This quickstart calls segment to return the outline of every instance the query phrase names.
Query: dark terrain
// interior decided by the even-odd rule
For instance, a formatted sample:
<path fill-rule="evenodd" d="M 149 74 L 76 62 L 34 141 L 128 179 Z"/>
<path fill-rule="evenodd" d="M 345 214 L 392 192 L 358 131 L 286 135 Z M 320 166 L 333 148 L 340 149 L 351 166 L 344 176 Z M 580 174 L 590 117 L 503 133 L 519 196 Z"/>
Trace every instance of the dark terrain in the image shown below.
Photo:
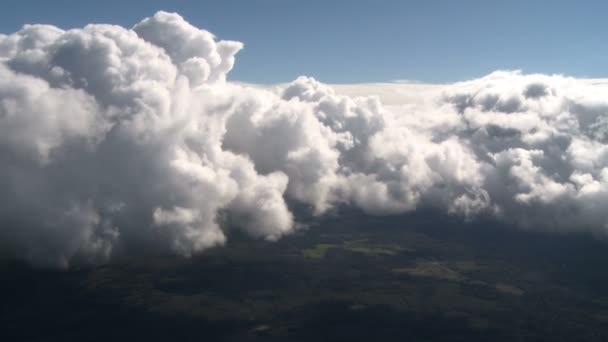
<path fill-rule="evenodd" d="M 536 234 L 498 227 L 489 223 L 463 225 L 451 219 L 429 215 L 383 218 L 347 213 L 337 218 L 329 217 L 277 242 L 255 241 L 234 234 L 226 247 L 216 248 L 189 259 L 161 256 L 116 262 L 106 266 L 61 272 L 34 269 L 16 261 L 3 260 L 1 266 L 0 341 L 169 341 L 552 341 L 608 341 L 608 273 L 604 268 L 608 255 L 608 244 L 584 236 Z"/>

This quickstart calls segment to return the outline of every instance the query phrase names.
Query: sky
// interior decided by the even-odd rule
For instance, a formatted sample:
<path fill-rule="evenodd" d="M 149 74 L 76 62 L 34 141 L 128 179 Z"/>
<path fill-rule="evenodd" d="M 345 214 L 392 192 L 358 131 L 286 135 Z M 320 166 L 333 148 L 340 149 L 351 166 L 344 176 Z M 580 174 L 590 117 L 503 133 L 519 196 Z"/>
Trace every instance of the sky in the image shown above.
<path fill-rule="evenodd" d="M 221 39 L 237 40 L 246 44 L 229 79 L 258 83 L 288 82 L 300 75 L 312 76 L 326 83 L 382 82 L 400 80 L 442 83 L 477 78 L 496 70 L 522 70 L 527 73 L 561 74 L 578 77 L 608 77 L 608 45 L 605 40 L 608 30 L 605 20 L 608 4 L 604 1 L 492 1 L 474 0 L 452 1 L 368 1 L 270 0 L 248 1 L 136 1 L 71 1 L 63 0 L 53 1 L 5 0 L 0 15 L 0 33 L 13 33 L 26 23 L 48 23 L 64 28 L 81 27 L 91 22 L 108 23 L 129 27 L 159 10 L 176 11 L 193 25 L 209 30 Z"/>

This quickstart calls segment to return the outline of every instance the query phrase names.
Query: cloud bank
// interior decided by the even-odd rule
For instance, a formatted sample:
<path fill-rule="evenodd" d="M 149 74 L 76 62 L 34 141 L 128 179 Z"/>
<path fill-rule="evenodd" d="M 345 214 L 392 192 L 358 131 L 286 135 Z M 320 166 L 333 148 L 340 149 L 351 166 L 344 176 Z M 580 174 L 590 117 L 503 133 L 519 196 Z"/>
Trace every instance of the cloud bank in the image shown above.
<path fill-rule="evenodd" d="M 225 81 L 242 43 L 215 39 L 213 34 L 193 26 L 176 14 L 160 12 L 129 29 L 111 25 L 92 25 L 67 31 L 48 25 L 25 25 L 21 31 L 0 37 L 0 252 L 41 266 L 64 267 L 77 263 L 102 263 L 118 255 L 136 254 L 144 251 L 171 252 L 186 256 L 226 242 L 226 229 L 236 227 L 257 238 L 277 239 L 298 227 L 289 203 L 303 205 L 319 216 L 339 205 L 356 207 L 371 214 L 397 214 L 425 208 L 473 219 L 482 215 L 527 229 L 565 232 L 582 230 L 601 237 L 608 232 L 608 112 L 608 85 L 564 77 L 499 71 L 475 80 L 442 86 L 394 84 L 372 87 L 380 96 L 361 96 L 362 87 L 337 85 L 338 90 L 302 76 L 289 84 L 266 88 Z M 384 106 L 380 99 L 390 98 Z"/>

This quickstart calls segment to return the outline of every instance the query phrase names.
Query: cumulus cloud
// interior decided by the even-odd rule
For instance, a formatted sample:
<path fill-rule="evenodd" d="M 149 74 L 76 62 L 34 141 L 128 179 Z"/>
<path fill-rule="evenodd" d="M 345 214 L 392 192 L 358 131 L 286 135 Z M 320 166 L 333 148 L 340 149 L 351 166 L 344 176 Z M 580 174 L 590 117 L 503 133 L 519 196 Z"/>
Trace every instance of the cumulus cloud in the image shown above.
<path fill-rule="evenodd" d="M 523 228 L 561 232 L 584 231 L 603 237 L 608 231 L 608 214 L 603 207 L 608 197 L 608 87 L 605 83 L 585 81 L 560 76 L 528 75 L 501 70 L 482 78 L 450 85 L 390 84 L 367 86 L 327 86 L 307 76 L 277 87 L 252 86 L 226 81 L 242 43 L 218 40 L 212 33 L 192 26 L 177 14 L 160 12 L 129 29 L 110 25 L 93 25 L 65 31 L 49 25 L 27 25 L 19 32 L 0 36 L 0 236 L 0 251 L 39 265 L 65 267 L 75 263 L 103 263 L 112 257 L 154 251 L 189 255 L 226 242 L 226 229 L 240 229 L 257 238 L 277 239 L 298 227 L 289 203 L 303 205 L 319 216 L 339 205 L 353 206 L 371 214 L 396 214 L 423 208 L 459 215 L 465 219 L 488 216 Z"/>

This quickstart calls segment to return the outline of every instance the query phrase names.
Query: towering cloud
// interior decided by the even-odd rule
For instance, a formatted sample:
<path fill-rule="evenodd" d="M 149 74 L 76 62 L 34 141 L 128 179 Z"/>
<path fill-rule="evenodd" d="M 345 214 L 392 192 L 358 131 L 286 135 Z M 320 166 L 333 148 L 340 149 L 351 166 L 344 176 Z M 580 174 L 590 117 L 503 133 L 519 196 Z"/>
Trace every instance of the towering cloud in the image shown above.
<path fill-rule="evenodd" d="M 516 72 L 497 72 L 480 79 L 445 86 L 407 86 L 384 107 L 379 98 L 338 95 L 332 88 L 306 76 L 269 90 L 225 81 L 242 43 L 218 40 L 210 33 L 192 26 L 177 14 L 160 12 L 129 29 L 110 25 L 93 25 L 66 31 L 46 25 L 28 25 L 18 32 L 0 37 L 0 252 L 41 265 L 67 267 L 73 263 L 99 263 L 117 255 L 153 250 L 188 255 L 225 242 L 225 228 L 234 226 L 257 238 L 278 239 L 298 225 L 286 203 L 304 204 L 319 216 L 337 205 L 351 205 L 373 214 L 394 214 L 426 207 L 471 219 L 483 214 L 523 228 L 553 231 L 588 231 L 603 237 L 608 231 L 608 213 L 604 208 L 608 198 L 608 86 L 560 76 L 526 75 Z"/>

